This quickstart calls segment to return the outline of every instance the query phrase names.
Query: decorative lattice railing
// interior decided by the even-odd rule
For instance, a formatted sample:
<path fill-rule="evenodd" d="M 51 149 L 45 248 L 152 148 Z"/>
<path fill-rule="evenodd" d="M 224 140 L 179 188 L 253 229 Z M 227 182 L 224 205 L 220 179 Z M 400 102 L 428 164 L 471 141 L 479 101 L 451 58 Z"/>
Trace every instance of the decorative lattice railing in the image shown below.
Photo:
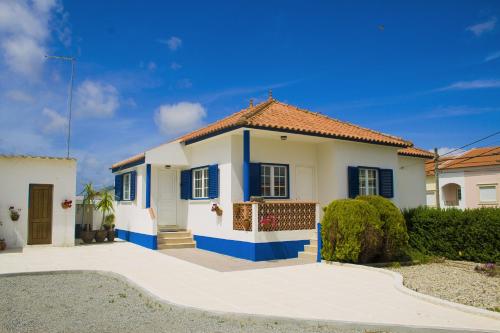
<path fill-rule="evenodd" d="M 233 203 L 233 230 L 252 231 L 252 203 Z"/>
<path fill-rule="evenodd" d="M 252 224 L 255 224 L 256 229 L 263 232 L 272 231 L 309 230 L 315 229 L 316 223 L 316 203 L 312 202 L 282 201 L 269 201 L 265 202 L 255 202 L 233 203 L 233 230 L 241 230 L 252 231 Z M 256 206 L 257 215 L 252 217 L 252 206 Z M 252 218 L 256 219 L 255 223 Z"/>
<path fill-rule="evenodd" d="M 265 202 L 258 204 L 258 231 L 275 231 L 298 230 L 304 230 L 315 229 L 316 213 L 316 204 L 311 202 Z"/>

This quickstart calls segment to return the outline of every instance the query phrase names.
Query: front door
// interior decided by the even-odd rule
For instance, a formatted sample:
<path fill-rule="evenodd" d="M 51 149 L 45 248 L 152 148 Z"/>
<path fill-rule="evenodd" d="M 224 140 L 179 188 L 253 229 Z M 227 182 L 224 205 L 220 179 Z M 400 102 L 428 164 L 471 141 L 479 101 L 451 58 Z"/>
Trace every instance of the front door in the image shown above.
<path fill-rule="evenodd" d="M 174 170 L 170 170 L 160 170 L 158 174 L 158 197 L 157 201 L 158 221 L 158 225 L 177 225 L 177 205 L 178 191 L 177 172 Z"/>
<path fill-rule="evenodd" d="M 295 188 L 297 200 L 304 201 L 315 201 L 314 180 L 314 167 L 297 166 L 296 169 L 296 190 Z"/>
<path fill-rule="evenodd" d="M 28 244 L 51 244 L 52 226 L 53 189 L 53 185 L 30 184 L 29 191 L 28 233 Z"/>

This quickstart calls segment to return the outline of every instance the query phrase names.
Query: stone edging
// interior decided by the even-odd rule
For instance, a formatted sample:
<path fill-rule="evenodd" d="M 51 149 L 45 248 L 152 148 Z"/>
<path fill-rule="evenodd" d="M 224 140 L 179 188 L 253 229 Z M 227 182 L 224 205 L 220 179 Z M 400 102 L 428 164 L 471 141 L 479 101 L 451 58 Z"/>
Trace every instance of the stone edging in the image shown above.
<path fill-rule="evenodd" d="M 361 265 L 327 261 L 323 260 L 322 262 L 330 265 L 339 266 L 343 266 L 374 271 L 391 276 L 392 276 L 394 283 L 394 287 L 401 292 L 409 295 L 437 305 L 440 305 L 475 315 L 479 315 L 490 318 L 500 320 L 500 313 L 495 312 L 471 306 L 453 302 L 429 295 L 417 292 L 404 286 L 403 281 L 403 277 L 401 274 L 391 271 L 385 269 Z"/>

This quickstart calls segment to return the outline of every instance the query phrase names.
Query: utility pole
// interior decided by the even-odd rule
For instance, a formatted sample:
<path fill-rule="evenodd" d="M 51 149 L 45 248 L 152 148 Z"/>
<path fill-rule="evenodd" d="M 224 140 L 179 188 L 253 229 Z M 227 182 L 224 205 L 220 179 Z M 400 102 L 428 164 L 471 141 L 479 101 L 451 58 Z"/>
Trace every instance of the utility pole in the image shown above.
<path fill-rule="evenodd" d="M 72 109 L 72 96 L 74 77 L 74 71 L 75 63 L 76 59 L 73 57 L 57 56 L 53 56 L 48 55 L 44 56 L 48 59 L 57 59 L 65 61 L 70 61 L 71 63 L 71 73 L 68 96 L 68 122 L 67 145 L 67 158 L 69 158 L 70 154 L 70 147 L 71 131 Z"/>
<path fill-rule="evenodd" d="M 434 168 L 435 186 L 435 190 L 436 208 L 440 209 L 440 194 L 438 166 L 439 168 L 439 160 L 438 149 L 434 147 Z"/>

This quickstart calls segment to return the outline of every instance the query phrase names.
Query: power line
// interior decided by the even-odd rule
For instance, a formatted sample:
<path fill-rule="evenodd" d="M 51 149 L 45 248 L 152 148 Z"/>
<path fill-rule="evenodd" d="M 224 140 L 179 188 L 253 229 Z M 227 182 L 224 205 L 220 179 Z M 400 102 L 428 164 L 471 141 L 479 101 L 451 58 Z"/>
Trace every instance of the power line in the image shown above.
<path fill-rule="evenodd" d="M 461 150 L 466 147 L 470 146 L 474 144 L 485 140 L 496 135 L 500 134 L 500 131 L 498 131 L 494 133 L 482 138 L 470 143 L 463 146 L 450 151 L 446 153 L 439 156 L 440 157 L 453 153 L 453 152 Z"/>

